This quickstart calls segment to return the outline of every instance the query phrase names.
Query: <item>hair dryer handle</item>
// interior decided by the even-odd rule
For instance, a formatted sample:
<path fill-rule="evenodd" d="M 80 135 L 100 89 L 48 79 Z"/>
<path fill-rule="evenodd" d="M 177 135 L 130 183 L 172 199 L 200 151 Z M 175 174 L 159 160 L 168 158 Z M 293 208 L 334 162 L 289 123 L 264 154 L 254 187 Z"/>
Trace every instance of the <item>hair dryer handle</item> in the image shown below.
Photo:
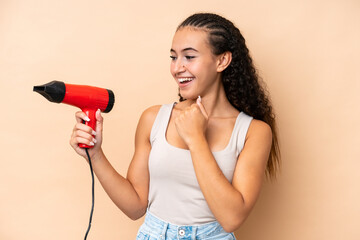
<path fill-rule="evenodd" d="M 96 110 L 94 109 L 82 109 L 83 112 L 89 117 L 90 121 L 85 121 L 85 123 L 86 125 L 91 127 L 95 132 L 96 130 Z M 85 145 L 87 144 L 81 144 L 80 142 L 79 147 L 84 148 L 93 148 L 93 146 Z"/>

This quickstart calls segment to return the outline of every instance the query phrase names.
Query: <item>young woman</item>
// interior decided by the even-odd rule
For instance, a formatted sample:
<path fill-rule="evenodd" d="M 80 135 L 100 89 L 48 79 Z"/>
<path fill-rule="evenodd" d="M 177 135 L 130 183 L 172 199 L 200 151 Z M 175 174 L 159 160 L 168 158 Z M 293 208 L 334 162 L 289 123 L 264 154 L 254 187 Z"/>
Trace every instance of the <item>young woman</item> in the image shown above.
<path fill-rule="evenodd" d="M 150 107 L 144 111 L 140 118 L 135 135 L 135 151 L 126 178 L 117 173 L 106 158 L 101 148 L 103 119 L 98 110 L 97 115 L 97 132 L 81 123 L 87 116 L 82 112 L 76 112 L 77 123 L 74 128 L 70 143 L 77 153 L 86 158 L 85 150 L 78 147 L 79 143 L 94 145 L 90 152 L 94 171 L 105 190 L 116 205 L 131 219 L 137 219 L 146 214 L 145 221 L 139 230 L 137 239 L 212 239 L 235 239 L 233 233 L 244 221 L 255 204 L 265 175 L 271 177 L 275 176 L 279 161 L 279 154 L 274 117 L 271 105 L 265 92 L 261 86 L 243 37 L 240 32 L 230 21 L 216 14 L 201 13 L 192 15 L 179 25 L 174 36 L 170 52 L 171 56 L 170 70 L 179 88 L 180 102 Z M 96 133 L 96 137 L 91 136 Z"/>

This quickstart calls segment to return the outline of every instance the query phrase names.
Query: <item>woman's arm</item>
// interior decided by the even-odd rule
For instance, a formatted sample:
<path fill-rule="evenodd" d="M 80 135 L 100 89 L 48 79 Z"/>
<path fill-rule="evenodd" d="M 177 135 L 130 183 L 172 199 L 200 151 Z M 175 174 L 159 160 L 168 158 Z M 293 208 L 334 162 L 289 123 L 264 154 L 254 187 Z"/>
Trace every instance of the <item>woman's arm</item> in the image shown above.
<path fill-rule="evenodd" d="M 91 152 L 91 158 L 94 171 L 101 184 L 106 192 L 115 204 L 129 217 L 134 220 L 139 218 L 145 214 L 147 206 L 148 190 L 149 184 L 148 157 L 151 149 L 150 140 L 150 132 L 159 107 L 155 106 L 145 110 L 140 119 L 137 128 L 135 138 L 135 152 L 129 167 L 128 173 L 126 178 L 120 175 L 112 166 L 104 154 L 101 148 L 102 136 L 102 130 L 103 120 L 99 113 L 96 120 L 98 120 L 96 136 L 97 142 Z M 78 123 L 75 127 L 73 133 L 70 143 L 73 147 L 78 152 L 78 143 L 90 144 L 92 137 L 92 129 L 88 129 L 86 125 Z M 83 119 L 85 118 L 80 111 L 77 115 L 77 119 Z"/>
<path fill-rule="evenodd" d="M 243 149 L 238 159 L 234 174 L 232 184 L 228 181 L 217 164 L 208 145 L 205 135 L 206 118 L 203 118 L 200 108 L 195 104 L 188 109 L 175 120 L 178 132 L 189 148 L 198 182 L 206 200 L 211 210 L 216 218 L 225 230 L 229 232 L 235 231 L 243 222 L 249 214 L 255 203 L 260 191 L 264 176 L 266 165 L 270 150 L 272 139 L 272 135 L 270 127 L 264 122 L 257 120 L 253 120 L 248 131 Z"/>
<path fill-rule="evenodd" d="M 226 179 L 214 158 L 205 139 L 199 139 L 196 143 L 190 146 L 190 150 L 198 182 L 208 204 L 213 213 L 216 218 L 226 231 L 231 232 L 235 231 L 243 222 L 248 216 L 258 197 L 263 180 L 267 161 L 269 155 L 271 144 L 271 128 L 265 123 L 257 120 L 253 120 L 248 131 L 244 147 L 238 159 L 233 178 L 232 184 Z"/>

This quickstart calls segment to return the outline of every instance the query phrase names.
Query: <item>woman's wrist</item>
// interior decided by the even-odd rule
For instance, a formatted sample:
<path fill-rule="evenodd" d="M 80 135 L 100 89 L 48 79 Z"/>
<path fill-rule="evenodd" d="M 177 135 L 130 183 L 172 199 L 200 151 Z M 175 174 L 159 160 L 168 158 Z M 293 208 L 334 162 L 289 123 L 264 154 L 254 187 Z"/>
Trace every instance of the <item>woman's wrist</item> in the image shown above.
<path fill-rule="evenodd" d="M 96 162 L 101 161 L 101 160 L 104 156 L 104 154 L 101 148 L 100 148 L 98 149 L 97 149 L 90 154 L 89 153 L 92 162 Z M 88 161 L 87 157 L 86 158 Z"/>
<path fill-rule="evenodd" d="M 205 136 L 198 135 L 200 136 L 195 137 L 188 143 L 188 147 L 190 151 L 193 151 L 202 150 L 207 147 L 208 147 L 208 144 L 206 139 Z"/>

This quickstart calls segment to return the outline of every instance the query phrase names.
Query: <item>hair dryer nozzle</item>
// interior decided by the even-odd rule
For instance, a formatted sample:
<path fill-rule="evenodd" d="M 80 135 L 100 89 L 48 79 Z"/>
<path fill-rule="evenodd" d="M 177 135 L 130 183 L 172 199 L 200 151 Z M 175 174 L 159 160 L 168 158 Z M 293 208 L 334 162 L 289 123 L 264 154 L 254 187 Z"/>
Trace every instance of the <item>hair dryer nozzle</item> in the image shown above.
<path fill-rule="evenodd" d="M 66 91 L 65 84 L 65 83 L 58 81 L 53 81 L 46 84 L 37 86 L 34 86 L 33 91 L 37 92 L 43 96 L 51 102 L 60 103 L 61 103 L 65 96 Z"/>
<path fill-rule="evenodd" d="M 102 112 L 106 113 L 109 113 L 112 109 L 115 101 L 115 97 L 113 91 L 108 89 L 107 88 L 108 95 L 109 93 L 109 98 L 108 103 L 106 109 Z"/>

